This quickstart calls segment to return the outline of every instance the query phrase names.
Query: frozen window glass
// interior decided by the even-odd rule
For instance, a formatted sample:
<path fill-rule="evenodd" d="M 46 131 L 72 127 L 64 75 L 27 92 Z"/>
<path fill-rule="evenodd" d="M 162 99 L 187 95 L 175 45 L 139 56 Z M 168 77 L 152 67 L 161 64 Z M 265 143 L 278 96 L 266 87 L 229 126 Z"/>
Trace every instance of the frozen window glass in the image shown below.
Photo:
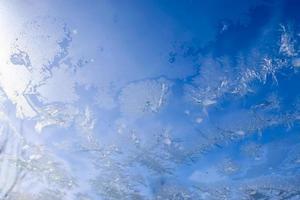
<path fill-rule="evenodd" d="M 293 0 L 212 0 L 208 1 L 184 0 L 26 0 L 0 0 L 0 200 L 233 200 L 300 199 L 300 2 Z"/>

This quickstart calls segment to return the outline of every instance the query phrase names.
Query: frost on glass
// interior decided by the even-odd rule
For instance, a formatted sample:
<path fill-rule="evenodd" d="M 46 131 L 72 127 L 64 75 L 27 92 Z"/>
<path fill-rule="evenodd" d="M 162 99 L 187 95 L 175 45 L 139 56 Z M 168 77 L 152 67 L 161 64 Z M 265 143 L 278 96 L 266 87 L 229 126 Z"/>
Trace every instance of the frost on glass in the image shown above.
<path fill-rule="evenodd" d="M 285 77 L 299 78 L 299 35 L 291 25 L 278 24 L 259 38 L 256 46 L 246 53 L 231 57 L 227 56 L 219 57 L 189 51 L 176 53 L 172 52 L 169 62 L 176 63 L 176 54 L 194 58 L 199 66 L 196 74 L 185 79 L 162 76 L 153 77 L 137 75 L 127 79 L 115 80 L 98 86 L 98 74 L 105 72 L 93 69 L 93 57 L 81 57 L 72 51 L 72 45 L 78 33 L 62 20 L 51 17 L 40 17 L 25 22 L 10 44 L 8 55 L 1 55 L 5 60 L 0 62 L 1 107 L 0 122 L 0 199 L 15 200 L 47 200 L 76 199 L 80 200 L 103 199 L 107 200 L 132 199 L 176 200 L 203 199 L 300 199 L 299 180 L 300 155 L 299 145 L 294 143 L 292 134 L 298 129 L 300 117 L 300 97 L 295 88 L 290 88 L 292 98 L 282 95 L 282 89 L 288 81 Z M 274 137 L 281 134 L 292 136 L 285 141 L 274 140 L 265 143 L 263 137 Z M 89 77 L 94 72 L 96 77 Z"/>
<path fill-rule="evenodd" d="M 119 100 L 121 105 L 120 104 L 122 114 L 126 116 L 138 117 L 143 115 L 147 113 L 154 113 L 158 112 L 163 106 L 166 102 L 166 99 L 169 92 L 171 82 L 163 79 L 159 79 L 157 80 L 148 80 L 140 82 L 130 84 L 123 89 L 122 89 Z"/>

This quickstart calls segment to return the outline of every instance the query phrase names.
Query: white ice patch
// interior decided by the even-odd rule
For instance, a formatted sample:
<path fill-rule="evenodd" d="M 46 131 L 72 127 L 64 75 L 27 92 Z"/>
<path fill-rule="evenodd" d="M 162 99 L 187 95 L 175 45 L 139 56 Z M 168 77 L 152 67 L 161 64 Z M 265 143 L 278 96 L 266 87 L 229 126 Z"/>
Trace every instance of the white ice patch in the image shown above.
<path fill-rule="evenodd" d="M 78 121 L 77 122 L 84 133 L 91 133 L 93 131 L 96 121 L 95 117 L 90 107 L 86 107 L 83 112 L 76 121 Z"/>
<path fill-rule="evenodd" d="M 123 89 L 119 97 L 120 104 L 121 108 L 121 112 L 126 116 L 130 116 L 136 118 L 140 117 L 147 113 L 155 113 L 159 112 L 161 108 L 165 103 L 169 92 L 170 82 L 163 79 L 157 80 L 148 80 L 130 84 Z"/>
<path fill-rule="evenodd" d="M 295 41 L 292 35 L 292 34 L 285 26 L 281 25 L 282 32 L 280 41 L 280 45 L 279 52 L 287 56 L 292 56 L 296 55 L 295 45 Z"/>
<path fill-rule="evenodd" d="M 300 58 L 293 58 L 292 61 L 292 65 L 295 67 L 299 68 L 300 66 Z"/>
<path fill-rule="evenodd" d="M 61 106 L 49 105 L 39 109 L 40 116 L 36 123 L 35 128 L 35 130 L 39 133 L 41 133 L 44 128 L 48 126 L 54 125 L 62 127 L 68 127 L 74 120 L 78 113 L 78 110 L 71 106 Z"/>
<path fill-rule="evenodd" d="M 24 27 L 12 31 L 13 36 L 5 37 L 8 40 L 3 44 L 6 48 L 6 52 L 0 52 L 0 85 L 10 101 L 16 105 L 16 115 L 20 118 L 31 118 L 36 116 L 36 106 L 34 105 L 28 100 L 26 95 L 35 91 L 35 87 L 41 84 L 51 75 L 49 65 L 56 60 L 66 54 L 66 47 L 69 37 L 64 24 L 60 21 L 50 17 L 40 17 L 25 23 Z M 63 81 L 62 82 L 66 84 L 61 84 L 59 88 L 68 89 L 70 84 Z M 62 77 L 60 77 L 53 81 L 61 81 Z M 23 18 L 18 23 L 24 24 Z M 66 99 L 65 98 L 69 93 L 61 98 Z M 4 26 L 1 22 L 0 27 Z M 72 94 L 69 98 L 73 98 Z"/>
<path fill-rule="evenodd" d="M 195 121 L 197 121 L 195 122 L 199 124 L 203 122 L 203 118 L 199 117 L 197 117 Z"/>
<path fill-rule="evenodd" d="M 63 53 L 61 46 L 58 44 L 63 41 L 66 36 L 65 26 L 63 22 L 54 18 L 48 17 L 39 17 L 32 21 L 26 23 L 18 39 L 15 43 L 16 48 L 21 50 L 27 52 L 30 57 L 31 65 L 32 63 L 33 68 L 41 68 L 44 66 L 49 64 L 58 54 Z"/>

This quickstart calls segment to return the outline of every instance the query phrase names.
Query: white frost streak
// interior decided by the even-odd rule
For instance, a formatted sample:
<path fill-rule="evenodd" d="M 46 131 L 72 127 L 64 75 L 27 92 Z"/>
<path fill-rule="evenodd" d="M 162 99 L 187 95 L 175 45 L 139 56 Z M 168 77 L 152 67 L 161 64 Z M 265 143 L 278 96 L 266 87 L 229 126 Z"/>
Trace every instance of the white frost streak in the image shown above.
<path fill-rule="evenodd" d="M 292 32 L 289 32 L 285 26 L 281 25 L 282 33 L 280 43 L 280 47 L 279 52 L 287 56 L 292 56 L 296 55 L 295 46 L 295 41 L 291 33 Z"/>
<path fill-rule="evenodd" d="M 0 131 L 1 131 L 0 138 L 0 147 L 1 151 L 0 156 L 0 199 L 2 199 L 12 191 L 17 183 L 17 181 L 19 177 L 19 168 L 17 162 L 18 157 L 19 159 L 20 149 L 20 140 L 19 136 L 13 128 L 8 125 L 7 124 L 7 123 L 2 121 L 3 124 Z"/>
<path fill-rule="evenodd" d="M 161 93 L 158 103 L 157 107 L 160 108 L 163 104 L 165 97 L 165 96 L 167 92 L 168 88 L 165 83 L 162 83 L 161 88 Z"/>

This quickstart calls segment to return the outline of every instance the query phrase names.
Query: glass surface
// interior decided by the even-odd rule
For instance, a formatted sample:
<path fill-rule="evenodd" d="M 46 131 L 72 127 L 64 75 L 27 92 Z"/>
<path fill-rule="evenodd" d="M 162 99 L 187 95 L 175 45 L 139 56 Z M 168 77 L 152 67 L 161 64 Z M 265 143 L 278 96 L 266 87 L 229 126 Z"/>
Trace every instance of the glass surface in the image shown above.
<path fill-rule="evenodd" d="M 0 0 L 0 200 L 226 200 L 263 200 L 300 199 L 300 6 L 300 2 L 296 0 L 176 0 Z"/>

